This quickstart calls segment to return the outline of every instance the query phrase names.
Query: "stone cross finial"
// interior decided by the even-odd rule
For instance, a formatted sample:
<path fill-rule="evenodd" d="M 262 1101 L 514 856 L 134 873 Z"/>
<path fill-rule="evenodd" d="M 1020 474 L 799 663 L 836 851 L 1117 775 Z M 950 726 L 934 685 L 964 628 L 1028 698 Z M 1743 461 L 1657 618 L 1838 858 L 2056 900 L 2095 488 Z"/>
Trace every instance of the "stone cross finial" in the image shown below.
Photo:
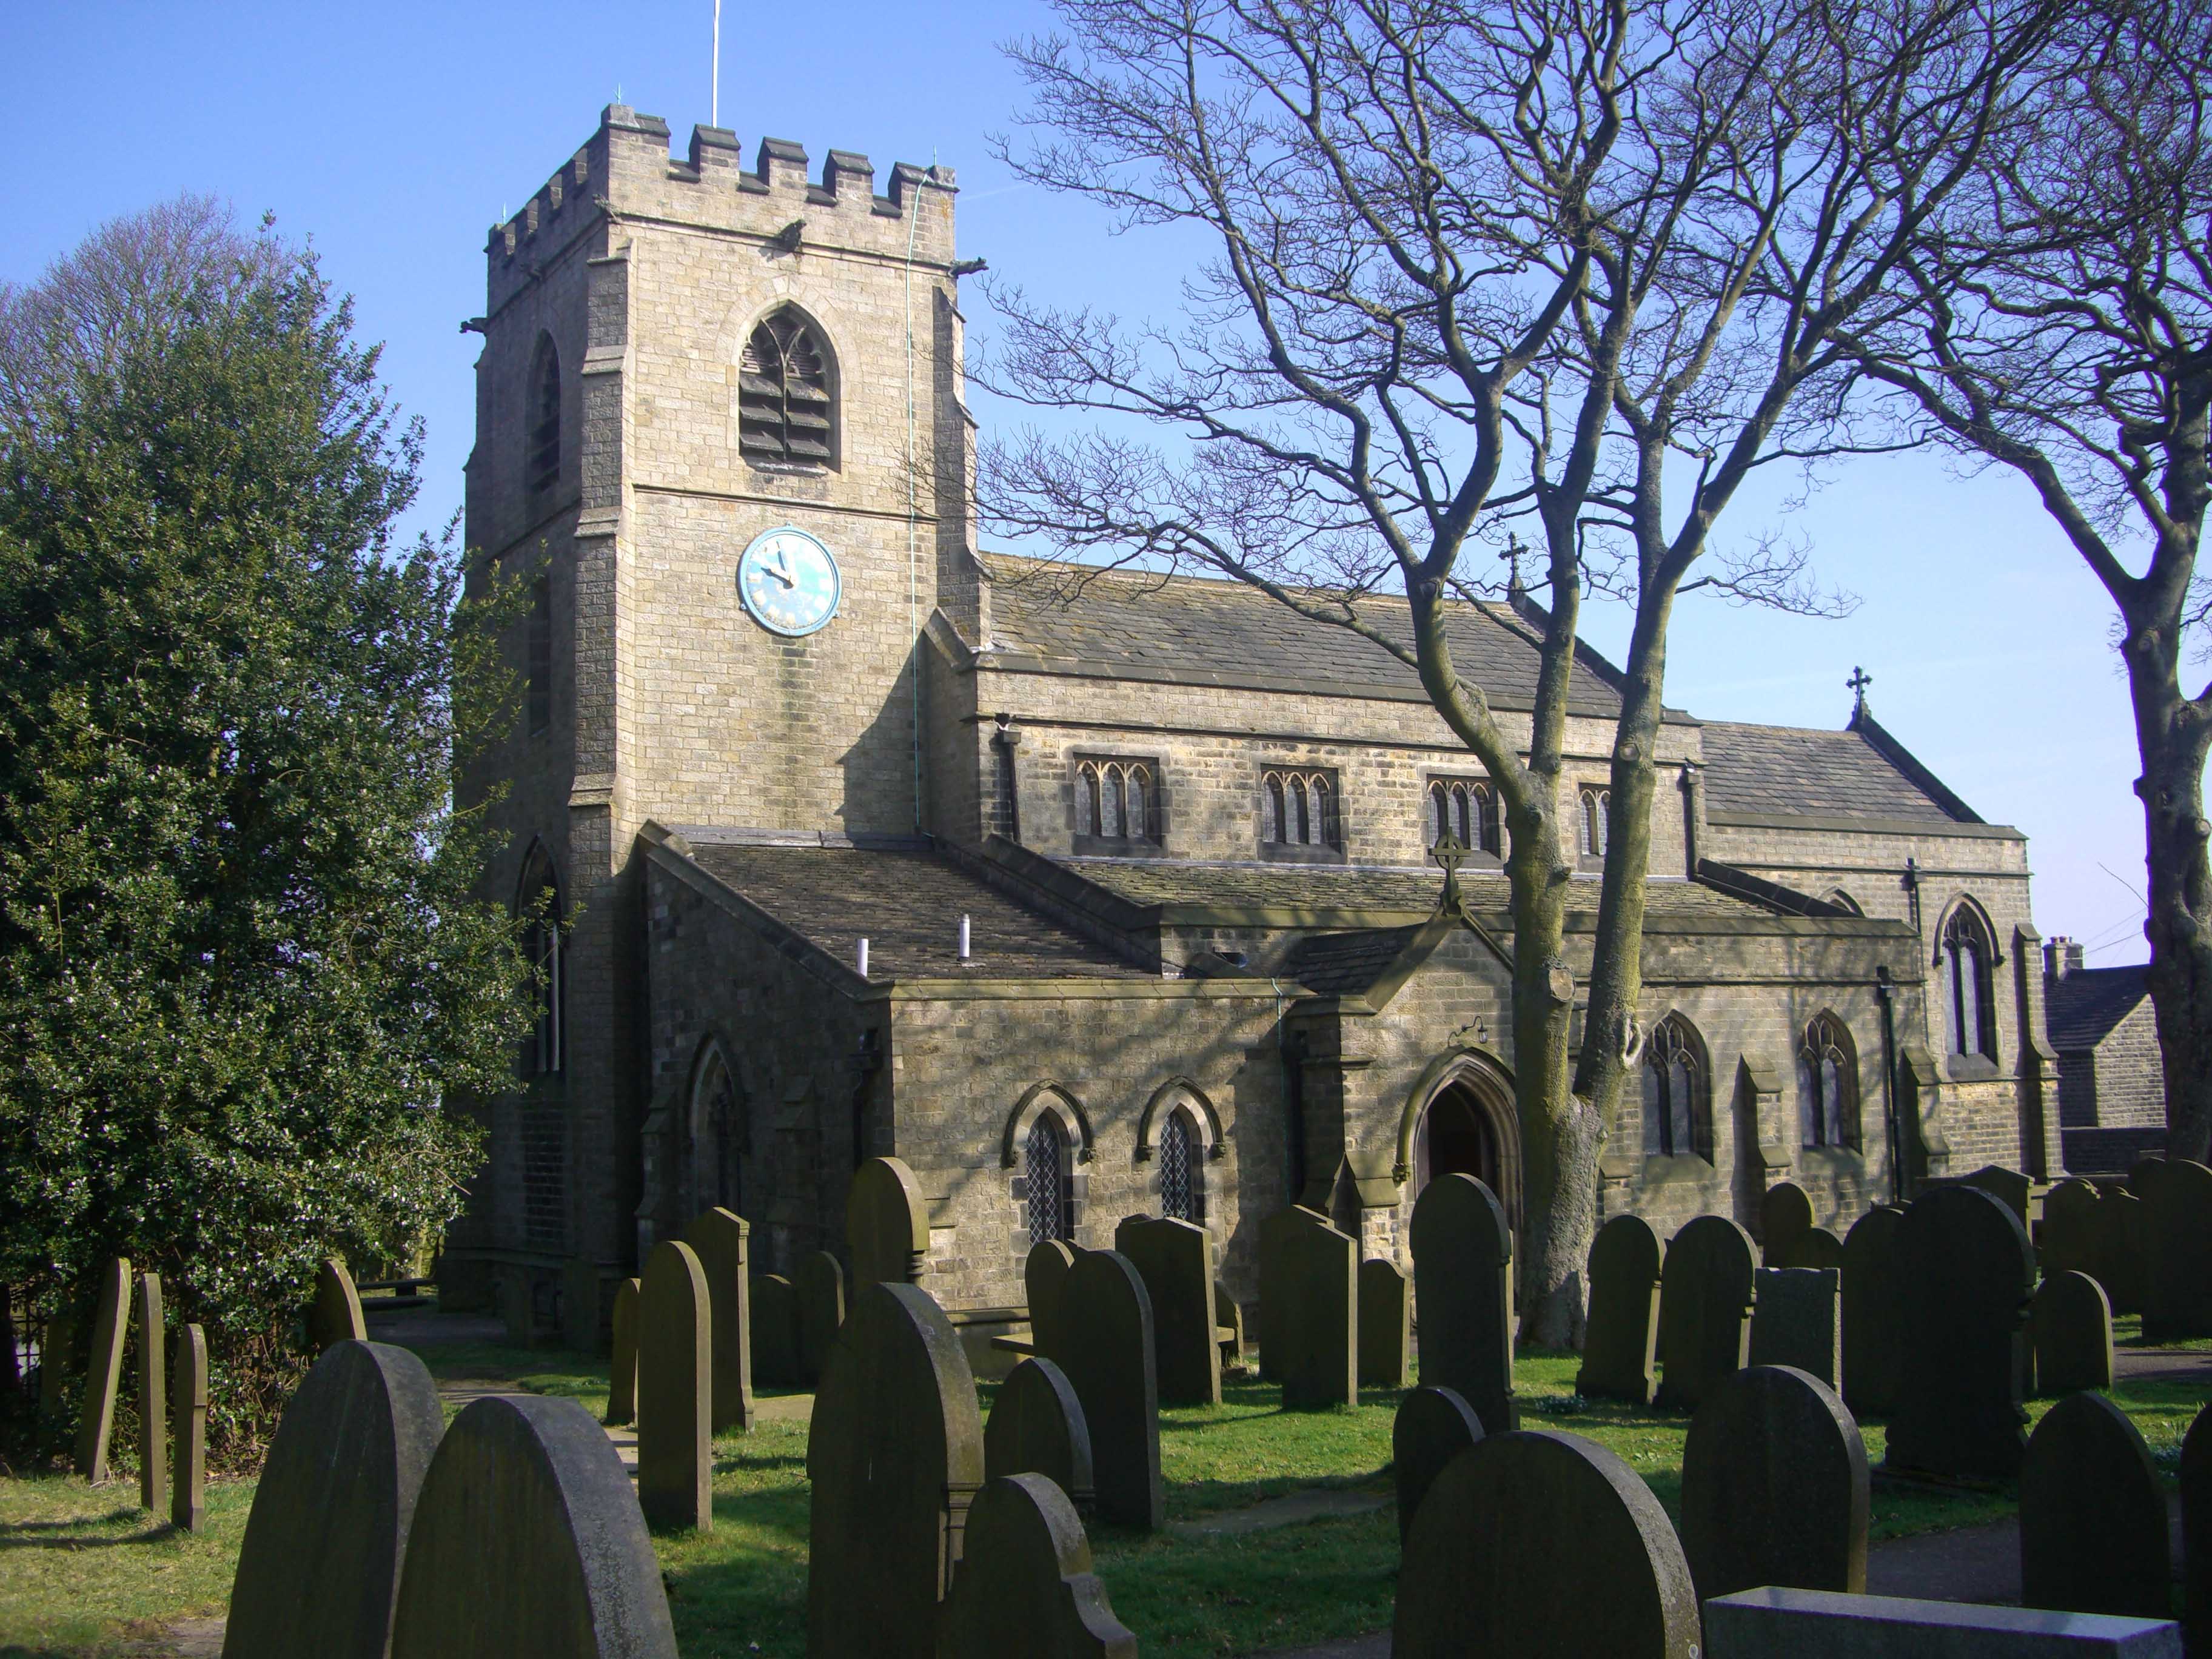
<path fill-rule="evenodd" d="M 1469 855 L 1469 849 L 1461 843 L 1448 827 L 1430 852 L 1430 858 L 1443 868 L 1446 876 L 1442 902 L 1447 906 L 1457 905 L 1461 896 L 1456 880 L 1457 869 Z"/>
<path fill-rule="evenodd" d="M 1872 677 L 1865 672 L 1863 667 L 1855 665 L 1852 675 L 1846 681 L 1847 687 L 1854 691 L 1856 698 L 1854 714 L 1855 719 L 1865 713 L 1866 689 L 1872 682 Z"/>
<path fill-rule="evenodd" d="M 1501 561 L 1509 563 L 1508 598 L 1516 598 L 1524 595 L 1526 591 L 1521 577 L 1520 559 L 1525 550 L 1516 532 L 1510 535 L 1508 549 L 1498 556 Z"/>

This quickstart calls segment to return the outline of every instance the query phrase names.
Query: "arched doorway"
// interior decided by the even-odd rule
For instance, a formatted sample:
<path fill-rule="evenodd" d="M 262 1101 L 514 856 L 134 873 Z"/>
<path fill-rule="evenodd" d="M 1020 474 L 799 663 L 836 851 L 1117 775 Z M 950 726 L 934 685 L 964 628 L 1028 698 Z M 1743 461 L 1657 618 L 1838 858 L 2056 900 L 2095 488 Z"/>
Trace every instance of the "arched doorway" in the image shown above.
<path fill-rule="evenodd" d="M 1441 1091 L 1423 1115 L 1417 1130 L 1415 1166 L 1416 1196 L 1436 1175 L 1462 1173 L 1476 1176 L 1496 1193 L 1503 1178 L 1502 1159 L 1496 1133 L 1473 1088 L 1460 1081 Z"/>
<path fill-rule="evenodd" d="M 1474 1176 L 1495 1193 L 1516 1229 L 1521 1224 L 1521 1154 L 1510 1079 L 1486 1056 L 1461 1054 L 1437 1062 L 1415 1089 L 1401 1133 L 1401 1178 L 1410 1179 L 1406 1198 L 1415 1200 L 1431 1178 L 1456 1172 Z"/>

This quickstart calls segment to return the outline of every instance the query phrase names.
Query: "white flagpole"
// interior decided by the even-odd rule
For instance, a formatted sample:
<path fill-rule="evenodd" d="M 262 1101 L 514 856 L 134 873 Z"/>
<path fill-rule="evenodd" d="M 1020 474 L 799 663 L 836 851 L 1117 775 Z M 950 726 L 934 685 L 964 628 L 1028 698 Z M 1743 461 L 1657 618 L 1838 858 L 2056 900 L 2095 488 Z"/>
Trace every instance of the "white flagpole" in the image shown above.
<path fill-rule="evenodd" d="M 710 125 L 719 128 L 720 37 L 720 25 L 721 12 L 721 0 L 714 0 L 712 72 L 713 85 L 710 94 Z"/>

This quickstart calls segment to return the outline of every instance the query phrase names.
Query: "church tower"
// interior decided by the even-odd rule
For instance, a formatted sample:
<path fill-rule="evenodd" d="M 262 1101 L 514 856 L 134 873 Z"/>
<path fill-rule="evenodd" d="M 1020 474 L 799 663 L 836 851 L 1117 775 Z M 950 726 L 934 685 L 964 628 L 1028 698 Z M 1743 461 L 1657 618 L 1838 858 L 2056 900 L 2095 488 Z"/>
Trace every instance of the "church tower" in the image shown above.
<path fill-rule="evenodd" d="M 528 688 L 510 740 L 459 787 L 465 801 L 504 785 L 494 820 L 505 844 L 486 879 L 492 895 L 552 919 L 534 938 L 548 984 L 516 1094 L 485 1105 L 491 1164 L 446 1250 L 450 1293 L 501 1307 L 517 1335 L 596 1329 L 608 1285 L 633 1266 L 646 1076 L 637 832 L 647 820 L 860 836 L 914 834 L 927 812 L 917 650 L 935 611 L 969 641 L 983 636 L 985 591 L 969 530 L 970 426 L 963 404 L 951 171 L 896 165 L 881 195 L 866 157 L 833 149 L 814 180 L 799 145 L 765 139 L 748 170 L 730 131 L 697 126 L 680 161 L 661 119 L 611 105 L 593 137 L 490 239 L 477 383 L 477 439 L 467 470 L 465 534 L 479 584 L 494 570 L 523 583 L 527 612 L 514 630 L 512 659 Z"/>

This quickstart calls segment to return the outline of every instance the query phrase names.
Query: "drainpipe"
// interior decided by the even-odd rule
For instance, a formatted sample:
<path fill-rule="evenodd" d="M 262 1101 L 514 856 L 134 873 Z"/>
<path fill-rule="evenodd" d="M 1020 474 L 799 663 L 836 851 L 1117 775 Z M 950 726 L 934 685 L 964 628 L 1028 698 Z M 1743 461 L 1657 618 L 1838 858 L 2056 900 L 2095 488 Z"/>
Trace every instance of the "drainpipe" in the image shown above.
<path fill-rule="evenodd" d="M 1897 1109 L 1898 1085 L 1894 1031 L 1894 1000 L 1896 989 L 1887 966 L 1877 966 L 1876 995 L 1881 1007 L 1885 1088 L 1885 1124 L 1890 1175 L 1890 1200 L 1893 1204 L 1900 1201 L 1902 1188 L 1902 1166 L 1900 1124 Z"/>

